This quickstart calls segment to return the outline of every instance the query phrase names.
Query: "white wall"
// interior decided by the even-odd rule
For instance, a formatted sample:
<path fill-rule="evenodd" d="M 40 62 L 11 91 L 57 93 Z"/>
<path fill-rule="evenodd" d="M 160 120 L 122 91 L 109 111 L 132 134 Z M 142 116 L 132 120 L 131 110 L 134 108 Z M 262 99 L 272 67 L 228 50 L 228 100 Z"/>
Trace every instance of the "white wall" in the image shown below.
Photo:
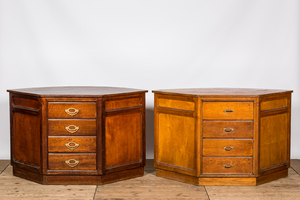
<path fill-rule="evenodd" d="M 0 0 L 0 141 L 0 159 L 8 159 L 10 155 L 9 134 L 9 114 L 7 89 L 31 87 L 76 85 L 117 86 L 148 89 L 147 100 L 147 158 L 153 158 L 153 89 L 204 87 L 229 87 L 250 88 L 293 89 L 292 116 L 292 158 L 300 158 L 300 88 L 300 3 L 296 0 L 191 0 L 187 1 L 181 0 L 108 0 L 104 1 L 54 0 L 49 1 L 41 0 L 32 1 Z"/>

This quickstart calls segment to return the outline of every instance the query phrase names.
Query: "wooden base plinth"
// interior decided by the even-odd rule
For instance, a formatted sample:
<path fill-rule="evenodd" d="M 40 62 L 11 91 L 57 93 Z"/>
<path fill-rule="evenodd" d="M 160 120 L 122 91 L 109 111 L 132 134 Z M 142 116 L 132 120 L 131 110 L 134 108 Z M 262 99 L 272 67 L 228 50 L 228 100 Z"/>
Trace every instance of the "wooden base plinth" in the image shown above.
<path fill-rule="evenodd" d="M 259 185 L 265 183 L 282 178 L 287 177 L 288 175 L 288 169 L 286 169 L 269 174 L 254 178 L 253 177 L 249 177 L 241 178 L 242 177 L 234 178 L 231 177 L 229 178 L 224 177 L 220 178 L 201 178 L 187 175 L 179 173 L 160 169 L 156 169 L 156 175 L 160 177 L 166 178 L 178 181 L 196 185 L 207 186 L 252 186 Z"/>
<path fill-rule="evenodd" d="M 136 169 L 131 169 L 104 175 L 92 175 L 94 176 L 85 175 L 43 175 L 28 171 L 17 167 L 13 167 L 13 175 L 19 177 L 32 181 L 45 185 L 100 185 L 104 184 L 111 183 L 127 179 L 143 176 L 144 174 L 144 167 L 134 168 Z"/>

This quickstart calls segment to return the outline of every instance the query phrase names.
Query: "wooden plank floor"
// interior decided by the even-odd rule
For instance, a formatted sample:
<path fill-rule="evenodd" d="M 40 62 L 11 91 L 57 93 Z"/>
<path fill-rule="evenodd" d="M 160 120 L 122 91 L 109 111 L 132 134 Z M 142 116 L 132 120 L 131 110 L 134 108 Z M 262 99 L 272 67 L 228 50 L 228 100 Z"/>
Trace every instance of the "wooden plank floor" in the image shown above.
<path fill-rule="evenodd" d="M 42 185 L 16 177 L 12 176 L 12 168 L 7 160 L 0 160 L 0 200 L 14 200 L 14 199 L 29 200 L 41 199 L 46 200 L 104 200 L 147 199 L 183 199 L 224 200 L 235 200 L 260 199 L 264 200 L 269 199 L 294 199 L 292 200 L 300 199 L 300 160 L 292 160 L 288 177 L 258 186 L 196 186 L 166 179 L 155 176 L 155 170 L 153 166 L 153 160 L 147 160 L 147 164 L 145 168 L 145 175 L 142 177 L 100 186 L 90 185 L 52 185 L 48 186 Z"/>

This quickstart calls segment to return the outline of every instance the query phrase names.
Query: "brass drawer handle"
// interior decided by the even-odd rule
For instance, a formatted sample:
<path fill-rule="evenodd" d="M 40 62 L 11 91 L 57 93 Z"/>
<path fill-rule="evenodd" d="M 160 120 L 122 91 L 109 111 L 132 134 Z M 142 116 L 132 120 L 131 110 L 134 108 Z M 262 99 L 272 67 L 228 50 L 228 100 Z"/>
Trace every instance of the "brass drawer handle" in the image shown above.
<path fill-rule="evenodd" d="M 222 166 L 225 168 L 231 168 L 235 165 L 231 164 L 226 164 Z"/>
<path fill-rule="evenodd" d="M 68 166 L 73 167 L 77 166 L 79 163 L 79 161 L 74 159 L 68 159 L 70 160 L 66 160 L 65 162 Z"/>
<path fill-rule="evenodd" d="M 231 109 L 227 109 L 227 110 L 222 111 L 225 113 L 233 113 L 235 111 Z"/>
<path fill-rule="evenodd" d="M 77 149 L 79 146 L 79 144 L 75 142 L 69 142 L 65 144 L 65 145 L 68 149 L 73 150 Z"/>
<path fill-rule="evenodd" d="M 74 116 L 79 113 L 79 110 L 75 108 L 69 108 L 64 111 L 69 115 Z"/>
<path fill-rule="evenodd" d="M 226 146 L 222 148 L 225 149 L 223 150 L 229 151 L 235 148 L 231 146 Z"/>
<path fill-rule="evenodd" d="M 227 132 L 231 132 L 235 129 L 228 127 L 227 128 L 223 128 L 224 131 Z"/>
<path fill-rule="evenodd" d="M 74 125 L 70 125 L 64 128 L 70 133 L 74 133 L 78 131 L 79 129 L 80 128 Z"/>

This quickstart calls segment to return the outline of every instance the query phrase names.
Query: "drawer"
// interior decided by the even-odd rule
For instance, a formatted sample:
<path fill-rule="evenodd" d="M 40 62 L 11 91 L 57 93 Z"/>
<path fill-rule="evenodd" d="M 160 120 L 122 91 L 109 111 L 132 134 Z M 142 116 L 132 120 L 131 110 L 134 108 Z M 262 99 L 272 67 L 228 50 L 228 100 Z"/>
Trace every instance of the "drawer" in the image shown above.
<path fill-rule="evenodd" d="M 222 138 L 253 138 L 253 130 L 254 126 L 253 125 L 253 121 L 203 121 L 203 137 Z"/>
<path fill-rule="evenodd" d="M 87 120 L 61 120 L 52 119 L 48 120 L 48 135 L 51 136 L 91 136 L 96 135 L 96 121 L 95 119 Z"/>
<path fill-rule="evenodd" d="M 92 153 L 87 154 L 59 154 L 49 153 L 48 160 L 48 166 L 49 170 L 96 170 L 96 154 Z"/>
<path fill-rule="evenodd" d="M 89 119 L 96 118 L 96 103 L 92 102 L 49 102 L 48 105 L 48 118 L 61 119 L 84 118 Z"/>
<path fill-rule="evenodd" d="M 252 158 L 230 158 L 232 157 L 226 158 L 211 158 L 203 157 L 203 174 L 252 174 Z"/>
<path fill-rule="evenodd" d="M 203 156 L 236 156 L 249 157 L 253 155 L 253 140 L 241 140 L 223 139 L 225 140 L 217 139 L 203 139 Z"/>
<path fill-rule="evenodd" d="M 73 137 L 65 137 L 63 136 L 59 137 L 55 137 L 52 136 L 48 137 L 48 151 L 51 152 L 92 152 L 96 152 L 96 138 L 95 136 L 87 137 L 79 137 L 81 136 Z"/>
<path fill-rule="evenodd" d="M 222 119 L 249 120 L 253 119 L 253 102 L 203 102 L 203 119 L 213 119 L 215 120 Z"/>
<path fill-rule="evenodd" d="M 121 99 L 109 100 L 105 101 L 105 110 L 117 110 L 127 108 L 134 108 L 141 107 L 142 105 L 141 98 L 139 97 L 133 97 L 135 98 Z"/>

